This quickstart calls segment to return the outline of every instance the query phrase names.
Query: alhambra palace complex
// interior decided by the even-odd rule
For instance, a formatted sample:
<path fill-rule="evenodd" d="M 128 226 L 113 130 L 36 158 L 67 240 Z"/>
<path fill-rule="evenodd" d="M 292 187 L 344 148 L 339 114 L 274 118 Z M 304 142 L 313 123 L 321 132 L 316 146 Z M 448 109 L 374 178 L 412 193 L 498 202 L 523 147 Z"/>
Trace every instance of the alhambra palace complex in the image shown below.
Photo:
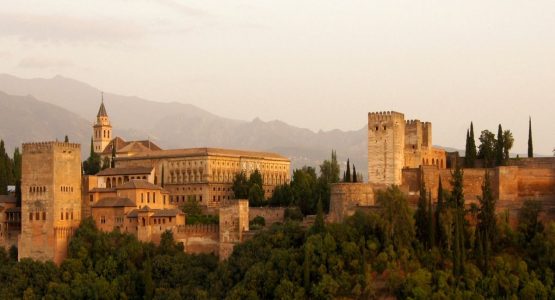
<path fill-rule="evenodd" d="M 17 244 L 20 258 L 28 257 L 40 260 L 52 260 L 58 264 L 66 257 L 68 243 L 83 218 L 92 217 L 99 229 L 108 232 L 115 229 L 135 235 L 141 241 L 158 243 L 163 232 L 171 230 L 177 242 L 183 242 L 187 253 L 214 253 L 224 260 L 232 252 L 234 245 L 252 236 L 248 222 L 258 216 L 264 217 L 267 224 L 283 221 L 285 208 L 249 208 L 248 201 L 233 199 L 232 182 L 235 175 L 243 170 L 248 175 L 258 169 L 263 177 L 265 197 L 269 197 L 276 186 L 290 182 L 290 159 L 274 153 L 205 148 L 163 150 L 150 141 L 128 141 L 112 136 L 112 128 L 105 106 L 102 102 L 93 129 L 93 148 L 102 158 L 115 156 L 115 167 L 105 169 L 94 176 L 83 176 L 81 165 L 81 145 L 72 143 L 44 142 L 23 144 L 22 173 L 22 206 L 17 208 L 14 196 L 0 196 L 0 245 L 7 247 Z M 368 183 L 340 183 L 332 185 L 330 211 L 327 217 L 327 222 L 338 222 L 356 210 L 375 207 L 375 196 L 377 191 L 393 184 L 398 185 L 412 203 L 418 198 L 421 182 L 430 190 L 436 190 L 440 177 L 445 188 L 450 189 L 451 167 L 459 160 L 458 156 L 432 146 L 432 123 L 415 120 L 407 121 L 402 113 L 392 112 L 368 113 Z M 544 202 L 544 217 L 555 218 L 555 159 L 551 158 L 512 159 L 510 165 L 489 169 L 495 196 L 498 200 L 497 210 L 514 216 L 524 199 L 534 199 Z M 198 200 L 206 212 L 219 215 L 219 224 L 207 225 L 188 225 L 180 206 L 190 199 Z M 467 203 L 476 203 L 486 171 L 482 168 L 464 169 L 464 190 Z"/>

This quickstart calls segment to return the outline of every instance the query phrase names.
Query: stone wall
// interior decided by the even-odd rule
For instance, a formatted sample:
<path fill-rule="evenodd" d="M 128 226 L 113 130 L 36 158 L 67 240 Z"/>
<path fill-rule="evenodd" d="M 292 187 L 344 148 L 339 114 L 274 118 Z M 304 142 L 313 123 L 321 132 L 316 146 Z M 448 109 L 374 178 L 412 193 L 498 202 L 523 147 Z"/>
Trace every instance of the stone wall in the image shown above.
<path fill-rule="evenodd" d="M 375 190 L 385 188 L 385 185 L 381 185 L 364 183 L 339 183 L 331 185 L 330 209 L 327 222 L 341 222 L 345 216 L 350 216 L 359 208 L 374 206 L 375 204 Z"/>
<path fill-rule="evenodd" d="M 255 217 L 260 216 L 264 218 L 266 226 L 270 225 L 274 223 L 283 222 L 284 218 L 285 207 L 249 207 L 249 221 L 252 221 Z"/>
<path fill-rule="evenodd" d="M 243 241 L 243 232 L 249 231 L 249 209 L 248 200 L 238 200 L 231 202 L 227 205 L 220 208 L 219 219 L 219 239 L 220 243 L 219 248 L 219 256 L 220 260 L 226 260 L 231 254 L 235 245 Z"/>
<path fill-rule="evenodd" d="M 178 226 L 176 232 L 174 232 L 175 240 L 178 242 L 182 242 L 185 248 L 185 252 L 194 254 L 207 253 L 212 253 L 217 255 L 219 251 L 219 225 L 215 224 L 195 224 L 193 225 L 188 225 Z"/>

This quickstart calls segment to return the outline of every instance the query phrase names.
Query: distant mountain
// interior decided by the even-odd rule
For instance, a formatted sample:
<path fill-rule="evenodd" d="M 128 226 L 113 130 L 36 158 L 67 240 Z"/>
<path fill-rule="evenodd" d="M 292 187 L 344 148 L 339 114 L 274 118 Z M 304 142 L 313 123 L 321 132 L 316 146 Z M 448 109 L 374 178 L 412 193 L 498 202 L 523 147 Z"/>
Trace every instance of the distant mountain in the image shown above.
<path fill-rule="evenodd" d="M 63 140 L 66 134 L 74 141 L 81 143 L 86 143 L 90 138 L 90 126 L 88 122 L 74 113 L 54 105 L 36 100 L 31 96 L 16 96 L 10 95 L 0 92 L 0 137 L 5 141 L 7 150 L 11 152 L 15 146 L 19 146 L 24 142 L 30 142 L 50 140 Z M 84 144 L 88 151 L 89 144 Z"/>
<path fill-rule="evenodd" d="M 163 103 L 146 100 L 141 98 L 105 93 L 105 103 L 115 134 L 127 139 L 142 139 L 149 138 L 164 148 L 179 148 L 205 146 L 274 151 L 290 157 L 294 168 L 305 165 L 316 166 L 323 160 L 329 157 L 332 149 L 337 150 L 338 158 L 345 162 L 348 156 L 357 166 L 357 170 L 365 175 L 367 171 L 366 126 L 357 131 L 342 131 L 338 130 L 314 132 L 310 130 L 289 125 L 280 121 L 264 122 L 258 119 L 249 122 L 220 117 L 190 104 L 176 103 Z M 88 146 L 91 130 L 90 126 L 95 119 L 100 102 L 100 90 L 82 82 L 58 76 L 48 79 L 24 79 L 5 74 L 0 74 L 0 90 L 9 94 L 23 96 L 31 95 L 37 99 L 51 104 L 50 110 L 45 110 L 42 117 L 53 122 L 57 120 L 65 126 L 41 129 L 44 133 L 35 133 L 35 127 L 39 121 L 19 123 L 11 129 L 11 135 L 38 140 L 52 139 L 57 134 L 60 139 L 66 132 Z M 11 109 L 17 110 L 20 117 L 34 120 L 37 115 L 25 109 L 25 102 L 16 99 L 33 99 L 29 97 L 12 98 Z M 14 147 L 25 139 L 6 138 L 6 127 L 0 122 L 0 136 L 6 140 L 8 147 Z M 63 119 L 73 120 L 78 123 L 64 122 Z M 0 111 L 0 118 L 4 118 L 5 113 Z M 56 105 L 58 110 L 53 110 Z"/>

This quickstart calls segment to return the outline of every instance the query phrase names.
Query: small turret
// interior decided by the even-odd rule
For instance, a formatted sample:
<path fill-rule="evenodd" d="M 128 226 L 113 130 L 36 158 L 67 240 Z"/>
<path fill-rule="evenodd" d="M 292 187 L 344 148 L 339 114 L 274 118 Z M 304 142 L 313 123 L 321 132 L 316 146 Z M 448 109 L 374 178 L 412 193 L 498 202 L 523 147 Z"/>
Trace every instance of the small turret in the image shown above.
<path fill-rule="evenodd" d="M 102 153 L 105 149 L 112 139 L 112 129 L 104 103 L 103 92 L 101 95 L 101 104 L 99 110 L 97 114 L 97 118 L 96 122 L 93 127 L 93 139 L 94 149 L 95 153 Z"/>

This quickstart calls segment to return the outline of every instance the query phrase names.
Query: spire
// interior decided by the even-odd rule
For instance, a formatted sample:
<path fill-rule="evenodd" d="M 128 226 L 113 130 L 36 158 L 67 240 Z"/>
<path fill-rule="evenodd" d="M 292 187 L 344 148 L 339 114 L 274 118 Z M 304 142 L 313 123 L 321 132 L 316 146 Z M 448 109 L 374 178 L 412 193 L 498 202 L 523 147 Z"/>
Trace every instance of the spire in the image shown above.
<path fill-rule="evenodd" d="M 108 117 L 103 101 L 103 92 L 101 92 L 101 104 L 98 112 L 97 117 Z"/>

